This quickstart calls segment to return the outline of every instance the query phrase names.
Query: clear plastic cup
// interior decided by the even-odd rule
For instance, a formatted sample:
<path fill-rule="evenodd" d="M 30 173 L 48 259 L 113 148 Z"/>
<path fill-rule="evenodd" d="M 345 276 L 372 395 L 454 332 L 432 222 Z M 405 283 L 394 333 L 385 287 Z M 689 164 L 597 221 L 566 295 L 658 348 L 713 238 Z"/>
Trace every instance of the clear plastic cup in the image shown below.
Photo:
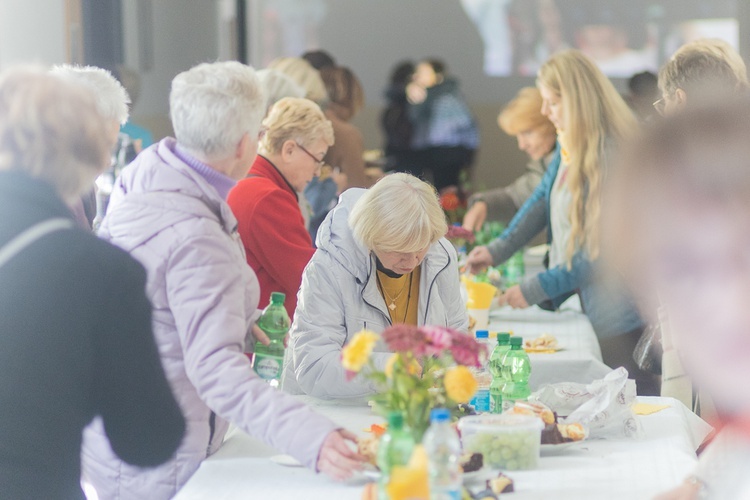
<path fill-rule="evenodd" d="M 543 422 L 535 416 L 502 414 L 500 415 L 481 415 L 465 417 L 459 420 L 458 427 L 461 434 L 462 447 L 465 452 L 482 454 L 485 466 L 502 470 L 525 470 L 537 468 L 540 454 L 541 432 L 544 426 Z"/>

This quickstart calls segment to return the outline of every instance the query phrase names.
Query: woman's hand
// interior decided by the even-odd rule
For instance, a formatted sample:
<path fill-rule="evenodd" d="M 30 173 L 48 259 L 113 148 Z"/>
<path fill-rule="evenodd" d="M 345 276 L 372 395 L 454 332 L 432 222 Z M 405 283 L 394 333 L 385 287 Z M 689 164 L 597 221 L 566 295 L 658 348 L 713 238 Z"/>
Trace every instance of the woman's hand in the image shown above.
<path fill-rule="evenodd" d="M 472 274 L 476 274 L 483 271 L 488 267 L 493 265 L 493 259 L 487 247 L 483 246 L 480 246 L 473 249 L 468 255 L 466 263 L 467 271 Z"/>
<path fill-rule="evenodd" d="M 410 103 L 414 104 L 418 104 L 423 103 L 426 98 L 427 94 L 427 90 L 421 86 L 415 83 L 409 83 L 406 88 L 406 94 L 408 99 Z"/>
<path fill-rule="evenodd" d="M 501 306 L 506 304 L 510 306 L 515 309 L 520 309 L 529 307 L 529 305 L 522 293 L 519 285 L 514 285 L 506 290 L 505 293 L 500 296 L 498 300 Z"/>
<path fill-rule="evenodd" d="M 463 221 L 463 228 L 475 232 L 481 230 L 482 227 L 487 217 L 487 203 L 483 201 L 476 201 L 465 215 Z"/>
<path fill-rule="evenodd" d="M 256 324 L 253 324 L 252 331 L 253 335 L 257 341 L 266 346 L 270 345 L 271 341 L 265 332 Z M 289 334 L 288 331 L 284 338 L 284 346 L 288 348 Z"/>
<path fill-rule="evenodd" d="M 355 472 L 361 470 L 366 460 L 366 458 L 352 450 L 346 442 L 356 443 L 356 436 L 352 433 L 344 429 L 340 429 L 329 434 L 324 441 L 319 454 L 317 464 L 317 470 L 331 477 L 336 480 L 341 481 L 348 479 Z"/>
<path fill-rule="evenodd" d="M 701 488 L 700 484 L 698 484 L 686 481 L 681 485 L 674 489 L 656 496 L 653 500 L 697 500 L 702 497 L 700 495 Z"/>

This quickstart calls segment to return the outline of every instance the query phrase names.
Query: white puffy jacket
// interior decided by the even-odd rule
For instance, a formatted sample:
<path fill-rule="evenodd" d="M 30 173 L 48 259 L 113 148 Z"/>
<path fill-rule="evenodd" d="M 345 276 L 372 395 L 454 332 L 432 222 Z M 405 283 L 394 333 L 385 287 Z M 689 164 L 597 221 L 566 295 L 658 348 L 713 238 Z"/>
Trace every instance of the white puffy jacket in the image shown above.
<path fill-rule="evenodd" d="M 322 398 L 357 398 L 372 394 L 376 388 L 362 376 L 347 382 L 340 358 L 342 348 L 354 334 L 365 328 L 379 333 L 392 324 L 387 308 L 377 286 L 375 257 L 363 244 L 355 240 L 348 224 L 348 216 L 355 203 L 364 193 L 365 189 L 351 189 L 343 193 L 338 204 L 329 214 L 318 231 L 317 250 L 304 272 L 290 338 L 291 362 L 286 362 L 283 384 L 284 390 L 293 393 L 303 393 Z M 468 318 L 465 305 L 461 295 L 456 253 L 452 245 L 444 237 L 430 247 L 422 264 L 419 293 L 418 325 L 440 325 L 463 331 L 468 331 Z M 379 342 L 373 355 L 376 366 L 382 368 L 390 354 L 385 345 Z"/>

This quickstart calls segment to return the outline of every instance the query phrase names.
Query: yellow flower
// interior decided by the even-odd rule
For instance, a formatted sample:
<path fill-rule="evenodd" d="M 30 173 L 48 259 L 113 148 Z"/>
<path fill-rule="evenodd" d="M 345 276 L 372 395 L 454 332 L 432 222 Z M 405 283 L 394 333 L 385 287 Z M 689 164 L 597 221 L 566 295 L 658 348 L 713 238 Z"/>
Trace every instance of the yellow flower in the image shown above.
<path fill-rule="evenodd" d="M 342 366 L 347 370 L 351 372 L 359 372 L 367 362 L 374 347 L 379 338 L 379 335 L 369 330 L 362 330 L 356 334 L 352 339 L 342 350 Z"/>
<path fill-rule="evenodd" d="M 388 378 L 392 378 L 393 370 L 394 366 L 399 359 L 400 355 L 398 353 L 394 353 L 388 359 L 384 368 L 384 372 Z M 408 375 L 416 376 L 420 375 L 422 371 L 422 367 L 416 360 L 412 359 L 407 368 Z"/>
<path fill-rule="evenodd" d="M 478 384 L 474 376 L 466 366 L 460 365 L 447 369 L 444 378 L 444 384 L 448 397 L 457 403 L 468 403 L 474 395 L 477 389 Z"/>

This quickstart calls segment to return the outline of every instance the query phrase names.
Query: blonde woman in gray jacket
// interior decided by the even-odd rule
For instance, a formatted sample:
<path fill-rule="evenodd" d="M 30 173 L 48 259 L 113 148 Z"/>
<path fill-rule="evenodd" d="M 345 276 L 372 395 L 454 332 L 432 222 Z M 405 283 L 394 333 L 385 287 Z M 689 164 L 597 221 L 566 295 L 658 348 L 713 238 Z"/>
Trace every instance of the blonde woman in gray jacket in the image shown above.
<path fill-rule="evenodd" d="M 379 333 L 393 324 L 438 325 L 468 331 L 468 318 L 464 302 L 459 293 L 459 274 L 455 250 L 444 237 L 447 225 L 434 188 L 414 176 L 400 173 L 385 177 L 369 190 L 351 189 L 342 194 L 339 203 L 323 222 L 317 237 L 317 250 L 304 272 L 295 316 L 290 335 L 291 361 L 285 364 L 284 390 L 328 399 L 365 397 L 374 393 L 375 387 L 362 377 L 347 382 L 340 360 L 342 348 L 354 334 L 365 328 Z M 373 356 L 376 366 L 383 368 L 390 354 L 383 343 L 378 343 Z"/>

